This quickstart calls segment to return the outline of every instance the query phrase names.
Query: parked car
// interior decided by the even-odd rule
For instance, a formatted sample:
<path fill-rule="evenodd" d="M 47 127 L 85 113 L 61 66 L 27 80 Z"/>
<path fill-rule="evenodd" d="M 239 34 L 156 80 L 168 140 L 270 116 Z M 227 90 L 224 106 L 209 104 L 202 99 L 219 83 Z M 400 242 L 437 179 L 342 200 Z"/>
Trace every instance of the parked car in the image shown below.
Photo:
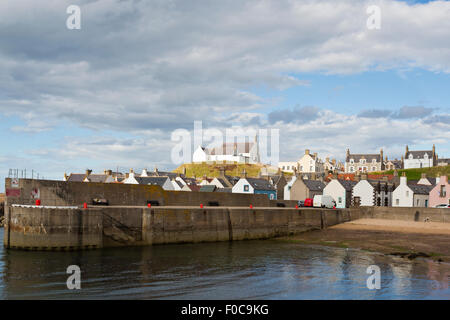
<path fill-rule="evenodd" d="M 313 205 L 314 207 L 329 208 L 333 208 L 336 206 L 336 202 L 335 201 L 331 196 L 327 195 L 315 195 L 313 199 Z"/>
<path fill-rule="evenodd" d="M 301 207 L 313 207 L 313 199 L 309 198 L 304 199 L 306 200 L 299 200 L 298 202 L 298 206 Z"/>
<path fill-rule="evenodd" d="M 450 208 L 450 204 L 438 204 L 440 205 L 436 205 L 435 208 Z"/>

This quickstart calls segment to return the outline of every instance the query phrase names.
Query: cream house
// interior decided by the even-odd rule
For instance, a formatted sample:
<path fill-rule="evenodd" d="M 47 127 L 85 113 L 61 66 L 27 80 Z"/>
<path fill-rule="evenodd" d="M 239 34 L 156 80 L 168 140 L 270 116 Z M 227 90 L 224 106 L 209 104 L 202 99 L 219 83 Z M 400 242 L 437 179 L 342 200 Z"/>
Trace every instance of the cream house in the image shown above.
<path fill-rule="evenodd" d="M 302 173 L 323 173 L 324 171 L 324 165 L 322 161 L 318 157 L 317 153 L 311 154 L 309 149 L 306 149 L 304 155 L 299 159 L 298 164 L 298 171 Z"/>

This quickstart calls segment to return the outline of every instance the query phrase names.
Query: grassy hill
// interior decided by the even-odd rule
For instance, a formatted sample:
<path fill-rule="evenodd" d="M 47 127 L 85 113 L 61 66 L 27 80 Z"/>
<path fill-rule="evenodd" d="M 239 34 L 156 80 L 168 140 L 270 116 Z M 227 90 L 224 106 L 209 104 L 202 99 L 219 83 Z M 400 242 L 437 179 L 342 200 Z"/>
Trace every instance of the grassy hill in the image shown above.
<path fill-rule="evenodd" d="M 440 175 L 445 175 L 450 176 L 450 165 L 446 165 L 448 166 L 434 167 L 430 168 L 404 169 L 397 170 L 399 174 L 400 177 L 404 171 L 405 172 L 408 180 L 418 180 L 422 177 L 421 176 L 422 173 L 426 173 L 427 177 L 435 177 L 439 174 Z M 390 170 L 391 171 L 380 172 L 376 172 L 370 174 L 393 174 L 394 170 Z"/>
<path fill-rule="evenodd" d="M 223 166 L 226 175 L 235 176 L 241 176 L 244 169 L 249 177 L 257 177 L 264 165 L 260 164 L 248 164 L 226 163 L 227 164 L 212 162 L 214 163 L 195 163 L 183 164 L 173 171 L 177 173 L 183 173 L 183 169 L 186 168 L 186 177 L 194 177 L 200 178 L 205 175 L 209 177 L 218 177 L 220 173 L 220 170 Z"/>

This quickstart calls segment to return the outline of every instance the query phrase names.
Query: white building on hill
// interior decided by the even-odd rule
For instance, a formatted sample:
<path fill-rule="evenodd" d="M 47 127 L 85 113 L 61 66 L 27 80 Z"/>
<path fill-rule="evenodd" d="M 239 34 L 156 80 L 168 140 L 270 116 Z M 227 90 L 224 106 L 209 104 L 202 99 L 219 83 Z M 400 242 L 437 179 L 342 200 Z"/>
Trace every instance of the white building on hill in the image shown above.
<path fill-rule="evenodd" d="M 193 162 L 197 163 L 213 161 L 221 161 L 243 163 L 255 164 L 260 162 L 259 149 L 257 139 L 253 142 L 244 142 L 224 143 L 220 146 L 210 149 L 205 148 L 201 146 L 197 147 L 193 154 Z"/>

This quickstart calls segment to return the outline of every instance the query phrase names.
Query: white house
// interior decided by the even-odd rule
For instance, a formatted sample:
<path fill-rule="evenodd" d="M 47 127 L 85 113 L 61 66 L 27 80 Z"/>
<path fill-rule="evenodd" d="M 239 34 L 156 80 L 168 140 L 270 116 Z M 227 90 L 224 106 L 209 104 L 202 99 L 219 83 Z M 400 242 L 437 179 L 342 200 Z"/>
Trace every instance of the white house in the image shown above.
<path fill-rule="evenodd" d="M 375 190 L 374 186 L 365 179 L 363 179 L 358 182 L 353 188 L 352 195 L 353 199 L 353 203 L 357 203 L 357 198 L 359 198 L 359 205 L 362 206 L 374 206 L 375 204 Z"/>
<path fill-rule="evenodd" d="M 406 176 L 402 176 L 400 179 L 400 183 L 398 187 L 393 191 L 393 200 L 392 207 L 428 207 L 429 193 L 433 186 L 426 185 L 412 184 L 408 185 Z"/>
<path fill-rule="evenodd" d="M 278 167 L 281 171 L 286 172 L 294 173 L 294 170 L 298 171 L 298 162 L 280 162 L 278 163 Z"/>
<path fill-rule="evenodd" d="M 294 175 L 290 180 L 284 187 L 284 200 L 291 200 L 291 190 L 292 186 L 297 179 L 297 176 Z"/>
<path fill-rule="evenodd" d="M 265 179 L 242 177 L 232 188 L 232 193 L 260 194 L 267 194 L 270 199 L 276 199 L 276 190 L 273 185 L 269 184 L 271 183 Z"/>
<path fill-rule="evenodd" d="M 336 202 L 336 208 L 344 208 L 349 207 L 351 203 L 352 192 L 353 186 L 357 183 L 349 180 L 342 180 L 332 179 L 325 187 L 323 190 L 323 195 L 330 195 Z"/>
<path fill-rule="evenodd" d="M 229 162 L 246 163 L 255 164 L 260 162 L 259 148 L 257 139 L 256 137 L 254 142 L 244 142 L 224 143 L 220 146 L 210 149 L 205 148 L 201 146 L 197 147 L 193 154 L 193 162 L 198 163 L 212 161 L 222 161 Z"/>
<path fill-rule="evenodd" d="M 128 177 L 124 180 L 123 181 L 124 184 L 134 184 L 153 185 L 157 185 L 161 186 L 164 190 L 174 190 L 174 186 L 171 181 L 169 177 L 146 177 L 136 176 L 133 170 L 131 170 Z"/>
<path fill-rule="evenodd" d="M 410 151 L 407 145 L 406 149 L 404 161 L 404 169 L 416 168 L 420 168 L 431 167 L 437 165 L 437 156 L 435 150 L 435 145 L 433 145 L 432 150 L 420 151 Z"/>

